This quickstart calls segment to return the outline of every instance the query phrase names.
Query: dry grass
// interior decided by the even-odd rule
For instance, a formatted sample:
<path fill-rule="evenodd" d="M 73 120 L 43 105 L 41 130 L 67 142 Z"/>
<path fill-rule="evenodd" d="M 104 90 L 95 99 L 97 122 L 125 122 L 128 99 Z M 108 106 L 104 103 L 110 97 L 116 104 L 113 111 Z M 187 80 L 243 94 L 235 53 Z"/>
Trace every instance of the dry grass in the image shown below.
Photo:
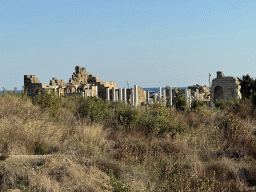
<path fill-rule="evenodd" d="M 256 138 L 252 131 L 256 128 L 255 117 L 246 111 L 248 107 L 253 110 L 250 103 L 242 103 L 239 112 L 230 110 L 216 111 L 205 109 L 194 112 L 187 111 L 181 112 L 173 108 L 168 110 L 155 108 L 151 109 L 139 108 L 141 116 L 148 113 L 158 115 L 163 113 L 163 118 L 167 118 L 172 128 L 161 134 L 148 133 L 143 123 L 139 122 L 129 129 L 119 123 L 117 119 L 115 109 L 109 109 L 104 125 L 94 123 L 65 107 L 59 108 L 55 113 L 55 117 L 50 117 L 47 109 L 42 109 L 38 106 L 33 105 L 30 100 L 23 99 L 18 95 L 0 96 L 0 153 L 5 154 L 6 158 L 0 159 L 0 191 L 6 191 L 10 189 L 18 189 L 26 191 L 166 191 L 236 191 L 255 190 L 256 182 Z M 29 158 L 25 156 L 21 159 L 13 155 L 36 155 L 49 154 L 47 157 Z M 178 128 L 184 131 L 177 132 Z M 78 104 L 74 99 L 73 104 Z M 72 102 L 67 105 L 72 106 Z"/>

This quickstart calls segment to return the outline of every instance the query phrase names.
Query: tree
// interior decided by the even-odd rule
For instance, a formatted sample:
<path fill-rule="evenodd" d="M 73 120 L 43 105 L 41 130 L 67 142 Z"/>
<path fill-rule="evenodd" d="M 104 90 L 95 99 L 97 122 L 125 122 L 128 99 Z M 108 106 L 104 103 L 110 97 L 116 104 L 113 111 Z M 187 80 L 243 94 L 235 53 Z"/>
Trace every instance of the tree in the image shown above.
<path fill-rule="evenodd" d="M 249 99 L 251 95 L 255 95 L 253 94 L 256 93 L 256 80 L 250 77 L 248 73 L 247 75 L 246 75 L 241 78 L 238 77 L 238 79 L 240 83 L 241 87 L 240 91 L 242 95 L 242 98 L 245 98 Z M 251 92 L 252 90 L 252 93 Z"/>

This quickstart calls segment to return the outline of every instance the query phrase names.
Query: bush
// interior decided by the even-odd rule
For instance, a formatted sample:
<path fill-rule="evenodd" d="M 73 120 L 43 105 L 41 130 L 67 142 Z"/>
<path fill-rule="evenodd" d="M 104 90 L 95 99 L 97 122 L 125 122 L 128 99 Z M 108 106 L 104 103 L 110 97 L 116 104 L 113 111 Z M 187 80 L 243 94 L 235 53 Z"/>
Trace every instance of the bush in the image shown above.
<path fill-rule="evenodd" d="M 88 98 L 81 97 L 78 109 L 78 113 L 79 113 L 84 117 L 88 117 L 90 118 L 92 122 L 101 122 L 104 120 L 105 116 L 106 110 L 108 106 L 107 102 L 105 102 L 101 99 L 95 96 L 93 97 L 86 97 Z"/>
<path fill-rule="evenodd" d="M 219 99 L 221 100 L 216 100 L 215 102 L 215 106 L 221 110 L 223 110 L 227 108 L 236 109 L 237 109 L 238 105 L 239 107 L 240 101 L 240 100 L 236 98 L 232 98 L 228 100 Z"/>
<path fill-rule="evenodd" d="M 46 89 L 44 94 L 43 96 L 40 90 L 37 95 L 34 97 L 33 98 L 32 103 L 38 105 L 43 109 L 47 108 L 48 109 L 49 109 L 50 116 L 53 117 L 56 115 L 57 109 L 58 109 L 63 106 L 62 102 L 62 98 L 57 96 L 53 91 L 54 90 L 50 90 L 50 93 L 48 93 L 48 89 Z"/>
<path fill-rule="evenodd" d="M 183 111 L 185 110 L 186 102 L 184 98 L 180 96 L 179 95 L 175 103 L 176 109 Z"/>
<path fill-rule="evenodd" d="M 41 143 L 37 142 L 35 145 L 35 153 L 36 155 L 40 155 L 49 154 L 51 149 L 50 145 L 46 143 Z"/>
<path fill-rule="evenodd" d="M 204 101 L 197 100 L 193 100 L 195 101 L 192 101 L 191 106 L 191 110 L 195 110 L 193 111 L 198 110 L 199 110 L 203 108 L 204 107 L 206 107 L 206 105 Z"/>
<path fill-rule="evenodd" d="M 139 118 L 139 110 L 134 108 L 133 109 L 131 105 L 122 104 L 121 106 L 117 108 L 117 116 L 118 122 L 122 125 L 126 126 L 127 128 L 131 128 L 131 126 L 135 125 Z"/>
<path fill-rule="evenodd" d="M 168 109 L 164 106 L 158 105 L 159 104 L 154 104 L 149 107 L 149 111 L 148 112 L 143 114 L 140 118 L 140 124 L 144 126 L 142 127 L 145 127 L 147 133 L 153 133 L 158 135 L 170 130 L 171 128 L 171 124 L 170 113 Z"/>
<path fill-rule="evenodd" d="M 109 178 L 109 183 L 113 188 L 113 192 L 127 192 L 131 191 L 131 188 L 128 186 L 127 186 L 123 183 L 117 180 L 114 174 L 112 169 L 108 169 L 110 170 L 107 170 L 107 174 L 109 175 L 110 179 Z"/>

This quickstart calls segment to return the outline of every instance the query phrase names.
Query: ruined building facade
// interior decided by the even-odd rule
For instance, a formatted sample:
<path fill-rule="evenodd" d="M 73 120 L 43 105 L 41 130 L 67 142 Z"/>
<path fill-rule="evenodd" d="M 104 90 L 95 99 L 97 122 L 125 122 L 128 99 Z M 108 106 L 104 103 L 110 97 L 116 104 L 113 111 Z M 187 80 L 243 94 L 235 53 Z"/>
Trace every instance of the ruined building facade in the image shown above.
<path fill-rule="evenodd" d="M 24 85 L 27 89 L 28 93 L 28 96 L 36 96 L 39 91 L 40 90 L 42 94 L 44 94 L 46 90 L 52 90 L 54 91 L 56 95 L 61 96 L 72 94 L 77 94 L 81 93 L 88 94 L 88 96 L 97 96 L 104 99 L 106 98 L 106 88 L 108 88 L 113 89 L 111 88 L 117 89 L 116 84 L 115 82 L 101 82 L 101 80 L 86 72 L 86 69 L 83 67 L 76 66 L 75 71 L 72 76 L 69 80 L 69 82 L 64 82 L 64 80 L 59 80 L 55 77 L 53 77 L 50 81 L 50 85 L 46 85 L 43 83 L 41 83 L 35 75 L 24 75 Z"/>
<path fill-rule="evenodd" d="M 225 76 L 221 71 L 217 71 L 217 78 L 216 78 L 212 80 L 211 91 L 211 102 L 215 102 L 217 98 L 219 100 L 221 99 L 225 99 L 226 100 L 232 98 L 241 98 L 240 87 L 241 89 L 240 83 L 237 79 L 237 78 L 231 76 L 225 77 Z"/>

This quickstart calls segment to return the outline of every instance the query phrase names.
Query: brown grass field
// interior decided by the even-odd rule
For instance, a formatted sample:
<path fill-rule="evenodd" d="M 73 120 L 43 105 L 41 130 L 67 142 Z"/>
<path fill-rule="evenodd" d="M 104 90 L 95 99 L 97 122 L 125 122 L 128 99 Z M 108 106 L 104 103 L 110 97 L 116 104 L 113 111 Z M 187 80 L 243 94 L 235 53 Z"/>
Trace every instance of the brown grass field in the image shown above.
<path fill-rule="evenodd" d="M 120 104 L 106 103 L 95 98 L 90 101 L 80 98 L 58 98 L 51 96 L 49 101 L 38 97 L 32 99 L 17 93 L 0 94 L 0 191 L 43 191 L 47 192 L 70 191 L 160 191 L 256 191 L 256 113 L 255 108 L 249 100 L 241 101 L 236 105 L 226 107 L 222 110 L 218 109 L 209 109 L 205 106 L 199 107 L 192 111 L 186 107 L 184 111 L 158 105 L 146 107 L 142 106 L 136 109 Z"/>

